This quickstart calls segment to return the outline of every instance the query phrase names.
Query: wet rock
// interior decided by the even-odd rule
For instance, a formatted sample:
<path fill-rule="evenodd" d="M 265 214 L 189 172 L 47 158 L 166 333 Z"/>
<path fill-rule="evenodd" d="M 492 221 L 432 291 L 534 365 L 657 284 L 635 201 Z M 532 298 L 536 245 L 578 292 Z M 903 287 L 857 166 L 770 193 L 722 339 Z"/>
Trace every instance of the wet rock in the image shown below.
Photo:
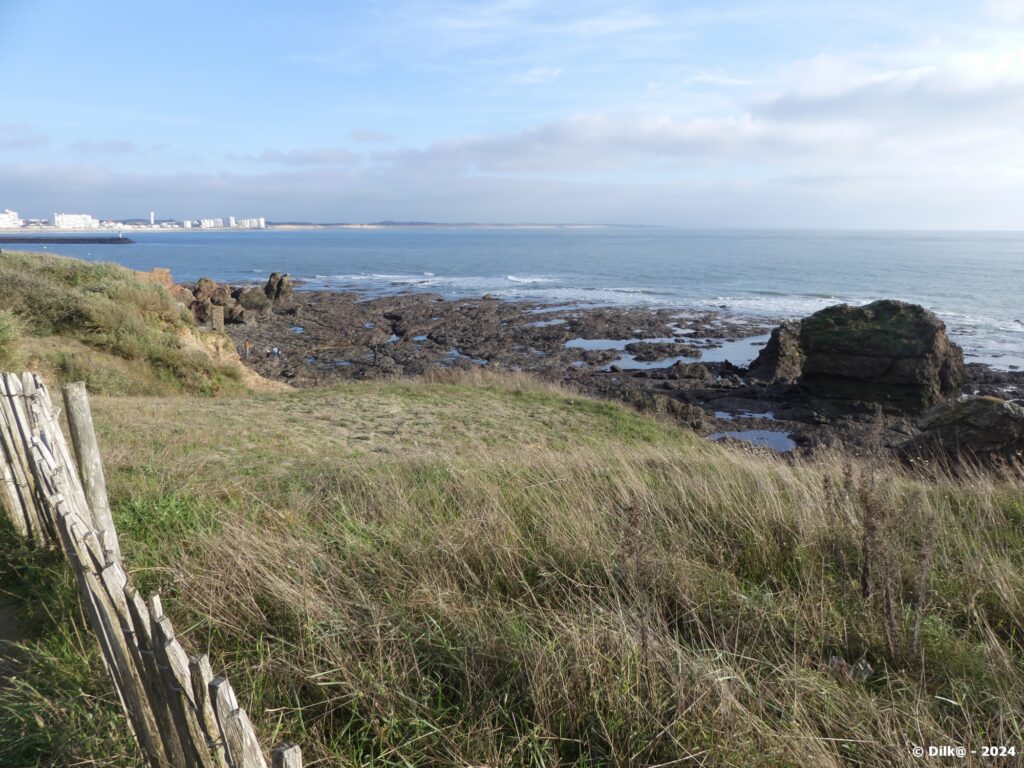
<path fill-rule="evenodd" d="M 581 359 L 588 365 L 603 365 L 619 358 L 619 354 L 614 350 L 587 350 L 582 355 Z"/>
<path fill-rule="evenodd" d="M 998 461 L 1021 466 L 1024 462 L 1024 408 L 1003 399 L 992 397 L 972 397 L 942 403 L 927 411 L 920 423 L 922 433 L 902 446 L 899 452 L 905 457 L 943 457 L 957 462 L 977 460 Z"/>
<path fill-rule="evenodd" d="M 274 272 L 270 276 L 264 288 L 264 292 L 266 296 L 273 304 L 277 304 L 289 298 L 293 291 L 293 282 L 288 273 L 280 273 Z"/>
<path fill-rule="evenodd" d="M 804 357 L 799 384 L 816 397 L 878 403 L 891 410 L 918 412 L 957 392 L 964 381 L 963 351 L 948 339 L 944 324 L 932 313 L 920 306 L 892 300 L 883 300 L 861 307 L 839 305 L 827 308 L 803 320 L 800 326 L 800 346 Z"/>
<path fill-rule="evenodd" d="M 639 362 L 651 362 L 661 360 L 666 358 L 683 356 L 690 357 L 700 357 L 701 349 L 689 345 L 675 342 L 633 342 L 625 346 L 625 350 L 631 354 Z"/>
<path fill-rule="evenodd" d="M 685 363 L 680 361 L 667 368 L 650 373 L 652 378 L 660 378 L 677 380 L 690 379 L 705 382 L 709 382 L 713 380 L 714 376 L 710 370 L 705 364 L 699 363 Z"/>
<path fill-rule="evenodd" d="M 799 379 L 803 368 L 804 354 L 800 345 L 801 321 L 786 321 L 773 330 L 765 347 L 761 349 L 757 357 L 748 369 L 748 375 L 752 378 L 768 383 L 793 383 Z"/>

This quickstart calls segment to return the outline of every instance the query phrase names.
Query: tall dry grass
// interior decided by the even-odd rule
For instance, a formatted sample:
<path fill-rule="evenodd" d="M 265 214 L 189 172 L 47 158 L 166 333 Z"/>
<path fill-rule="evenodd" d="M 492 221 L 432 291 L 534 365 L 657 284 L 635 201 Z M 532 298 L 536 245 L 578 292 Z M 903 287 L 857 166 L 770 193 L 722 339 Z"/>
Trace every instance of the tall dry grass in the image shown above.
<path fill-rule="evenodd" d="M 1022 528 L 1024 505 L 1021 488 L 994 476 L 918 479 L 895 467 L 854 463 L 839 455 L 797 465 L 699 444 L 688 436 L 665 444 L 607 442 L 519 453 L 513 445 L 483 445 L 403 459 L 310 465 L 266 486 L 238 487 L 210 509 L 191 509 L 197 531 L 154 557 L 154 582 L 173 587 L 178 623 L 191 625 L 193 645 L 211 649 L 247 692 L 264 734 L 281 730 L 324 764 L 365 765 L 917 765 L 909 750 L 916 744 L 1021 743 Z"/>
<path fill-rule="evenodd" d="M 1024 491 L 1018 481 L 987 473 L 913 475 L 896 465 L 833 454 L 798 463 L 732 450 L 615 404 L 584 399 L 522 378 L 477 375 L 424 382 L 355 383 L 332 390 L 225 399 L 97 399 L 95 411 L 122 544 L 136 584 L 163 593 L 167 609 L 194 652 L 209 651 L 217 668 L 227 670 L 267 745 L 289 738 L 302 744 L 309 765 L 669 766 L 912 766 L 914 744 L 1023 744 Z M 109 750 L 96 723 L 113 722 L 114 701 L 100 698 L 107 719 L 85 720 L 75 703 L 106 688 L 101 665 L 78 670 L 68 659 L 66 672 L 44 664 L 32 687 L 0 692 L 0 759 L 37 742 L 69 763 L 102 763 Z M 992 764 L 968 754 L 965 765 Z"/>

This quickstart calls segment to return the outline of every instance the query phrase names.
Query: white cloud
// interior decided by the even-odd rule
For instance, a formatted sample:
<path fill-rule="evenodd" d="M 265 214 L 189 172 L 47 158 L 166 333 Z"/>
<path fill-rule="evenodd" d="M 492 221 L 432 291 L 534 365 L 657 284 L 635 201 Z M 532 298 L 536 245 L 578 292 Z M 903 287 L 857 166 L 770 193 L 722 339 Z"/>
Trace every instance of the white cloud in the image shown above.
<path fill-rule="evenodd" d="M 352 140 L 359 143 L 386 143 L 395 141 L 395 137 L 388 133 L 371 129 L 359 128 L 351 131 L 349 135 Z"/>
<path fill-rule="evenodd" d="M 257 155 L 244 155 L 228 153 L 227 159 L 240 162 L 254 162 L 296 166 L 321 166 L 354 165 L 359 163 L 361 159 L 359 155 L 343 147 L 327 147 L 284 150 L 268 149 Z"/>
<path fill-rule="evenodd" d="M 524 72 L 516 75 L 511 78 L 513 83 L 517 84 L 526 85 L 542 84 L 552 82 L 561 76 L 563 69 L 555 67 L 534 67 Z"/>
<path fill-rule="evenodd" d="M 736 77 L 730 76 L 720 71 L 702 71 L 684 78 L 683 77 L 682 84 L 703 84 L 727 87 L 738 87 L 755 85 L 758 81 L 753 79 Z"/>
<path fill-rule="evenodd" d="M 72 142 L 69 146 L 70 150 L 77 153 L 88 154 L 111 154 L 118 155 L 129 154 L 137 151 L 141 148 L 133 142 L 121 140 L 98 140 L 82 139 Z"/>
<path fill-rule="evenodd" d="M 999 21 L 1006 22 L 1017 22 L 1024 19 L 1024 0 L 988 0 L 987 5 L 988 11 L 992 17 Z"/>
<path fill-rule="evenodd" d="M 584 35 L 610 35 L 647 30 L 660 26 L 661 22 L 657 17 L 647 14 L 639 14 L 619 13 L 582 19 L 569 24 L 569 31 Z"/>

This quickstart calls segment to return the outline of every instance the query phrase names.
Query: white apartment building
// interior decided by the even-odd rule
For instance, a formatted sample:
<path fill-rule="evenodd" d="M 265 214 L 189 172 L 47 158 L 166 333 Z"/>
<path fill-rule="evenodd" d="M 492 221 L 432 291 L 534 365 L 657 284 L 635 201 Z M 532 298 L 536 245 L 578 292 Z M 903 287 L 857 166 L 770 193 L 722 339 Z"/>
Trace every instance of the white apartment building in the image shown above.
<path fill-rule="evenodd" d="M 17 228 L 21 227 L 23 223 L 16 212 L 6 209 L 0 212 L 0 229 L 13 228 Z"/>
<path fill-rule="evenodd" d="M 263 217 L 259 217 L 257 218 L 242 218 L 237 221 L 237 228 L 260 229 L 266 229 L 265 218 Z"/>
<path fill-rule="evenodd" d="M 87 214 L 78 214 L 54 213 L 52 221 L 52 225 L 57 228 L 64 229 L 94 229 L 99 228 L 100 222 Z"/>
<path fill-rule="evenodd" d="M 224 228 L 224 220 L 221 218 L 205 218 L 199 220 L 199 228 Z"/>

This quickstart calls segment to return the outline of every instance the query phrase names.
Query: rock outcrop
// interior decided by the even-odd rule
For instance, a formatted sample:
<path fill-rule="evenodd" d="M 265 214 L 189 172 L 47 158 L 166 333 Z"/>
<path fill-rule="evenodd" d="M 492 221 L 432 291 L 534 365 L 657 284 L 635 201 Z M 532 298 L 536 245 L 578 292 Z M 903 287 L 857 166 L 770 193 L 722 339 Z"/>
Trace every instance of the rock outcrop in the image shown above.
<path fill-rule="evenodd" d="M 270 276 L 264 288 L 264 292 L 266 296 L 273 304 L 277 304 L 287 299 L 292 294 L 293 288 L 292 278 L 286 273 L 280 273 L 274 272 Z"/>
<path fill-rule="evenodd" d="M 818 397 L 877 403 L 893 411 L 919 412 L 958 392 L 965 378 L 962 350 L 948 339 L 944 324 L 932 313 L 920 306 L 898 301 L 884 300 L 860 307 L 838 305 L 822 310 L 800 322 L 799 345 L 803 358 L 799 383 L 809 393 Z"/>
<path fill-rule="evenodd" d="M 274 295 L 287 296 L 291 291 L 291 282 L 287 275 L 273 274 L 265 289 L 255 286 L 231 288 L 206 277 L 201 278 L 190 288 L 182 286 L 174 286 L 175 296 L 191 310 L 197 322 L 202 324 L 211 322 L 211 306 L 224 306 L 224 318 L 226 323 L 236 324 L 251 323 L 260 315 L 271 311 L 274 303 L 270 295 L 270 284 L 275 285 Z"/>
<path fill-rule="evenodd" d="M 244 310 L 256 312 L 262 312 L 270 310 L 272 306 L 272 301 L 267 296 L 264 290 L 251 286 L 239 290 L 235 297 L 237 302 Z"/>
<path fill-rule="evenodd" d="M 804 354 L 800 344 L 801 321 L 785 321 L 772 332 L 768 342 L 748 369 L 748 378 L 770 383 L 794 383 L 800 378 L 803 368 Z"/>
<path fill-rule="evenodd" d="M 900 452 L 905 458 L 942 457 L 955 462 L 978 460 L 1002 462 L 1024 467 L 1024 408 L 1013 403 L 996 397 L 971 397 L 942 403 L 927 411 L 920 423 L 922 433 L 902 446 Z"/>

